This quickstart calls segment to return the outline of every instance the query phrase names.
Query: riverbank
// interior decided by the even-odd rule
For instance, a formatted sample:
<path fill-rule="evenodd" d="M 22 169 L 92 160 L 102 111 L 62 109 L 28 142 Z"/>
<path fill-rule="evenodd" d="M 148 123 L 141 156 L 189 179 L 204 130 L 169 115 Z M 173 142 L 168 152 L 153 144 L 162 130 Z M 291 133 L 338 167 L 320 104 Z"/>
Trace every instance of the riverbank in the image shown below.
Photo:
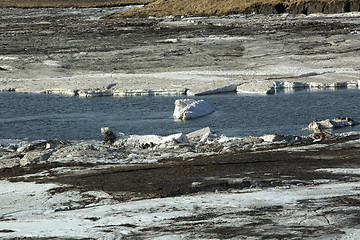
<path fill-rule="evenodd" d="M 4 91 L 54 93 L 84 96 L 119 95 L 119 96 L 169 94 L 184 94 L 193 95 L 233 91 L 258 92 L 265 93 L 272 87 L 312 87 L 316 88 L 331 87 L 357 87 L 359 71 L 357 60 L 359 41 L 359 13 L 331 15 L 236 15 L 228 17 L 135 19 L 106 19 L 100 18 L 115 9 L 104 9 L 93 18 L 94 11 L 83 10 L 57 9 L 55 16 L 52 9 L 38 9 L 36 13 L 29 9 L 0 9 L 2 16 L 0 22 L 3 34 L 0 41 L 4 48 L 0 57 L 0 88 Z M 28 18 L 18 18 L 14 13 L 20 12 Z M 32 41 L 28 42 L 28 35 L 32 36 Z"/>
<path fill-rule="evenodd" d="M 0 168 L 1 201 L 0 218 L 0 236 L 5 239 L 22 238 L 95 239 L 101 237 L 107 239 L 120 238 L 183 238 L 190 239 L 209 238 L 213 239 L 251 237 L 284 237 L 288 239 L 305 239 L 318 237 L 356 239 L 359 235 L 358 227 L 360 174 L 358 160 L 359 132 L 315 142 L 298 141 L 290 143 L 287 138 L 275 137 L 273 142 L 256 138 L 224 142 L 215 147 L 209 143 L 193 143 L 206 150 L 206 144 L 212 151 L 223 148 L 227 153 L 213 153 L 206 151 L 198 155 L 188 149 L 184 143 L 172 143 L 167 146 L 179 146 L 170 148 L 167 157 L 159 157 L 154 147 L 129 149 L 117 146 L 108 146 L 87 142 L 50 141 L 28 144 L 15 150 L 7 160 L 3 156 L 1 162 L 10 161 L 22 164 Z M 26 161 L 41 156 L 49 156 L 30 163 Z M 174 153 L 178 151 L 183 152 L 183 156 Z M 199 225 L 203 231 L 198 231 Z"/>

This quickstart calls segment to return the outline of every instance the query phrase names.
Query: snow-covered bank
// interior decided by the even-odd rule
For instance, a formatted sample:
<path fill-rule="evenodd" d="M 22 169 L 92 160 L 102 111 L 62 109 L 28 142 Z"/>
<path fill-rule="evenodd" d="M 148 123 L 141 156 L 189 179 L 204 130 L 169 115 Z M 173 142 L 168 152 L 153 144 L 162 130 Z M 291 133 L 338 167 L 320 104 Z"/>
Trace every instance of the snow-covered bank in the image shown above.
<path fill-rule="evenodd" d="M 358 200 L 360 186 L 358 169 L 355 165 L 351 167 L 337 166 L 341 159 L 346 158 L 345 165 L 353 155 L 360 146 L 359 133 L 354 132 L 340 135 L 314 143 L 315 135 L 304 137 L 269 135 L 259 137 L 231 138 L 214 135 L 208 127 L 187 134 L 164 136 L 151 135 L 135 136 L 120 134 L 112 144 L 103 145 L 97 142 L 39 141 L 30 143 L 10 141 L 1 143 L 0 200 L 0 238 L 88 238 L 115 239 L 125 237 L 187 239 L 222 239 L 230 233 L 235 237 L 288 236 L 292 238 L 305 238 L 318 236 L 356 239 L 360 234 L 356 224 L 359 211 Z M 187 190 L 176 189 L 164 196 L 156 192 L 136 194 L 137 184 L 154 185 L 160 191 L 168 182 L 157 185 L 159 180 L 166 181 L 162 174 L 169 174 L 177 186 L 182 184 L 182 180 L 172 174 L 170 168 L 181 171 L 183 166 L 190 176 L 184 176 L 190 184 Z M 199 167 L 203 173 L 207 167 L 216 171 L 210 175 L 195 176 Z M 119 184 L 130 190 L 115 191 L 110 189 Z M 329 163 L 314 168 L 313 163 L 318 158 L 318 164 Z M 89 187 L 97 182 L 100 177 L 100 187 Z M 125 182 L 127 173 L 135 174 Z M 231 172 L 236 167 L 240 167 L 241 171 Z M 152 168 L 155 172 L 153 178 L 149 172 Z M 82 178 L 88 185 L 80 185 Z M 236 157 L 235 153 L 248 153 Z M 220 173 L 225 166 L 225 176 Z M 294 171 L 299 166 L 303 172 Z M 297 162 L 302 156 L 304 162 Z M 116 182 L 120 175 L 124 178 Z M 200 224 L 202 231 L 197 231 Z"/>
<path fill-rule="evenodd" d="M 136 236 L 149 239 L 181 239 L 220 238 L 215 233 L 211 233 L 210 229 L 215 228 L 233 229 L 237 236 L 247 236 L 247 226 L 253 223 L 253 228 L 258 229 L 258 234 L 270 236 L 290 234 L 291 231 L 299 236 L 307 236 L 301 234 L 303 226 L 309 230 L 314 228 L 321 229 L 323 238 L 339 238 L 356 239 L 360 233 L 359 229 L 355 226 L 345 227 L 344 222 L 349 222 L 360 210 L 358 205 L 348 208 L 335 204 L 338 198 L 348 199 L 359 195 L 360 182 L 332 183 L 309 187 L 279 188 L 264 190 L 200 194 L 193 196 L 144 200 L 122 203 L 116 203 L 107 194 L 99 192 L 83 192 L 71 191 L 57 194 L 56 190 L 65 186 L 51 184 L 15 183 L 0 181 L 1 189 L 11 189 L 7 191 L 2 191 L 0 197 L 2 204 L 0 219 L 0 238 L 80 238 L 113 239 Z M 341 226 L 335 234 L 326 233 L 326 229 L 337 225 Z M 201 225 L 201 231 L 195 231 L 194 224 Z M 262 218 L 250 213 L 258 211 Z M 96 204 L 85 204 L 90 199 Z M 262 231 L 257 223 L 262 220 Z M 271 231 L 266 231 L 267 227 L 271 227 Z"/>

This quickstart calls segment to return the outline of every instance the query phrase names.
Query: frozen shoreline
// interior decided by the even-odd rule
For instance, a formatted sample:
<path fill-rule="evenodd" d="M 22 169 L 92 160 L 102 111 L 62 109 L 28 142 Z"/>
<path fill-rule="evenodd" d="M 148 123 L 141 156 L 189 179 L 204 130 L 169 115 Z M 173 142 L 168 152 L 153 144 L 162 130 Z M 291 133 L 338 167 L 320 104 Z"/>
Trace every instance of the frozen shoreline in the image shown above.
<path fill-rule="evenodd" d="M 249 77 L 258 78 L 262 76 L 277 76 L 278 73 L 257 72 L 245 71 L 240 72 L 232 71 L 214 71 L 174 72 L 150 74 L 102 74 L 75 76 L 63 78 L 25 79 L 10 80 L 9 83 L 3 84 L 2 92 L 6 91 L 24 93 L 38 93 L 85 97 L 115 96 L 122 97 L 132 96 L 183 95 L 194 96 L 223 93 L 229 92 L 263 94 L 273 94 L 277 91 L 281 90 L 290 91 L 304 89 L 308 89 L 313 90 L 345 88 L 353 89 L 360 88 L 360 80 L 344 81 L 339 81 L 337 75 L 344 74 L 359 75 L 360 71 L 347 69 L 331 70 L 331 74 L 335 75 L 332 80 L 328 81 L 317 80 L 313 81 L 306 79 L 312 76 L 326 74 L 326 70 L 318 69 L 320 70 L 311 69 L 311 72 L 292 76 L 296 80 L 282 81 L 260 80 L 246 81 L 227 76 L 237 76 L 241 75 Z M 48 87 L 50 81 L 52 87 Z"/>
<path fill-rule="evenodd" d="M 282 225 L 305 226 L 310 230 L 315 227 L 324 228 L 329 225 L 341 224 L 347 218 L 354 217 L 354 213 L 359 207 L 353 207 L 349 215 L 340 217 L 334 213 L 326 215 L 326 211 L 343 210 L 341 206 L 335 208 L 328 203 L 327 199 L 347 198 L 359 195 L 360 182 L 338 183 L 326 183 L 309 188 L 305 187 L 297 187 L 290 189 L 281 188 L 265 190 L 225 193 L 213 193 L 191 196 L 145 200 L 123 203 L 115 203 L 107 193 L 86 192 L 82 193 L 74 191 L 59 195 L 55 199 L 48 195 L 49 190 L 61 187 L 60 185 L 48 184 L 38 185 L 31 183 L 13 183 L 0 181 L 2 188 L 19 189 L 15 192 L 1 192 L 3 207 L 0 218 L 14 218 L 18 220 L 2 221 L 0 226 L 3 230 L 1 235 L 12 238 L 20 237 L 41 238 L 95 238 L 110 239 L 140 235 L 147 238 L 196 239 L 204 237 L 220 238 L 217 235 L 201 231 L 196 234 L 190 227 L 187 231 L 180 231 L 175 229 L 188 223 L 193 223 L 201 224 L 203 230 L 207 229 L 216 222 L 216 226 L 224 228 L 232 228 L 236 226 L 247 232 L 246 225 L 258 219 L 246 213 L 255 209 L 269 209 L 260 212 L 264 218 L 271 218 L 273 222 Z M 322 233 L 322 238 L 333 238 L 356 239 L 360 233 L 358 227 L 345 227 L 339 232 L 331 234 Z M 67 198 L 84 200 L 86 193 L 90 197 L 102 199 L 98 203 L 79 207 L 75 205 L 67 207 Z M 296 204 L 307 201 L 314 201 L 312 208 L 308 212 L 297 208 Z M 26 194 L 31 194 L 32 206 L 14 205 L 14 202 L 29 199 Z M 279 234 L 287 234 L 286 228 L 271 228 Z M 262 236 L 275 234 L 261 229 L 257 226 L 259 232 Z M 283 213 L 279 216 L 271 210 L 276 207 L 281 208 Z M 15 212 L 4 212 L 4 207 L 9 208 Z M 144 233 L 140 233 L 145 229 L 157 229 L 161 231 L 148 230 Z M 210 213 L 212 217 L 208 219 L 203 218 Z M 236 213 L 244 216 L 242 218 L 236 217 Z M 311 211 L 316 206 L 321 210 Z M 40 199 L 47 200 L 45 206 Z M 28 187 L 22 191 L 20 187 Z M 167 233 L 161 229 L 169 229 Z M 225 236 L 230 233 L 223 232 Z"/>
<path fill-rule="evenodd" d="M 130 136 L 114 145 L 106 146 L 97 141 L 89 142 L 72 142 L 59 140 L 18 143 L 14 140 L 0 144 L 0 238 L 91 238 L 116 239 L 120 238 L 163 239 L 285 238 L 289 239 L 326 238 L 359 239 L 359 170 L 358 151 L 360 146 L 359 133 L 331 137 L 319 134 L 309 137 L 271 135 L 243 138 L 212 137 L 206 129 L 196 140 L 181 142 L 155 136 L 158 141 L 155 145 L 145 141 L 142 136 Z M 145 95 L 210 94 L 227 91 L 251 92 L 264 94 L 273 88 L 359 88 L 360 13 L 328 15 L 295 16 L 287 15 L 252 15 L 202 18 L 124 19 L 111 19 L 93 18 L 80 10 L 70 18 L 65 14 L 61 17 L 46 13 L 43 17 L 32 14 L 27 18 L 18 18 L 7 8 L 6 19 L 0 19 L 3 33 L 0 42 L 5 47 L 0 55 L 0 89 L 6 91 L 48 93 L 86 97 L 115 95 L 124 96 Z M 185 133 L 190 140 L 196 134 Z M 25 16 L 32 9 L 22 9 Z"/>
<path fill-rule="evenodd" d="M 316 14 L 307 16 L 275 15 L 238 15 L 222 17 L 197 17 L 123 20 L 97 19 L 91 20 L 83 18 L 92 12 L 78 12 L 73 18 L 79 18 L 74 33 L 67 15 L 52 17 L 48 15 L 48 22 L 40 24 L 38 28 L 34 28 L 24 20 L 24 29 L 30 29 L 29 34 L 34 36 L 34 45 L 30 45 L 20 34 L 23 29 L 13 29 L 11 22 L 21 23 L 22 19 L 5 18 L 9 26 L 2 40 L 3 44 L 8 46 L 0 57 L 0 90 L 21 92 L 61 94 L 84 97 L 103 96 L 176 95 L 191 95 L 214 94 L 224 92 L 273 93 L 273 88 L 283 88 L 287 89 L 300 88 L 320 89 L 325 88 L 359 88 L 358 54 L 360 21 L 360 13 L 331 14 L 333 15 Z M 94 28 L 108 28 L 108 36 L 96 31 L 88 38 L 86 31 L 88 24 Z M 51 22 L 62 18 L 68 25 L 58 26 Z M 39 51 L 36 39 L 43 41 L 44 35 L 48 38 Z M 42 20 L 32 13 L 30 18 L 35 22 Z M 50 26 L 64 34 L 47 31 Z M 14 35 L 19 36 L 14 43 L 13 39 Z"/>
<path fill-rule="evenodd" d="M 120 152 L 113 147 L 102 146 L 98 143 L 83 143 L 49 142 L 49 148 L 42 152 L 58 150 L 57 159 L 51 163 L 40 162 L 20 167 L 12 166 L 10 172 L 4 167 L 0 172 L 0 199 L 2 203 L 0 210 L 0 237 L 9 238 L 97 238 L 110 239 L 125 237 L 188 239 L 211 238 L 218 239 L 228 235 L 230 227 L 234 237 L 287 236 L 291 238 L 310 238 L 315 237 L 357 239 L 360 233 L 357 228 L 359 208 L 358 204 L 360 177 L 355 158 L 350 168 L 347 164 L 353 153 L 348 151 L 360 148 L 359 133 L 352 133 L 332 141 L 290 144 L 275 137 L 274 141 L 263 144 L 257 138 L 237 140 L 233 139 L 233 143 L 241 148 L 241 142 L 259 142 L 246 150 L 231 148 L 229 142 L 223 141 L 223 146 L 233 150 L 232 154 L 219 154 L 210 153 L 173 155 L 177 151 L 187 151 L 184 145 L 182 149 L 171 148 L 172 156 L 168 155 L 169 159 L 148 159 L 152 152 L 156 154 L 154 149 L 135 148 L 138 153 L 131 153 L 123 147 Z M 158 169 L 178 185 L 184 181 L 169 171 L 173 167 L 181 176 L 183 165 L 191 166 L 189 176 L 184 176 L 189 182 L 186 190 L 176 189 L 161 193 L 153 192 L 136 193 L 137 184 L 147 186 L 162 180 L 162 187 L 166 188 L 168 184 L 158 172 L 149 176 L 149 171 Z M 205 175 L 196 176 L 195 169 L 199 167 L 204 168 L 208 166 L 216 171 Z M 114 183 L 121 188 L 124 183 L 126 188 L 130 187 L 130 191 L 109 190 L 118 177 L 118 182 Z M 225 175 L 220 174 L 221 166 L 226 166 L 227 160 L 230 165 L 225 170 Z M 137 180 L 136 175 L 142 176 L 142 171 L 147 172 L 146 179 Z M 26 152 L 34 157 L 39 150 L 35 148 Z M 96 178 L 105 179 L 100 181 L 100 188 L 91 186 L 97 182 Z M 202 232 L 193 227 L 194 223 L 202 225 Z M 231 172 L 240 163 L 241 171 Z M 298 174 L 293 168 L 298 165 L 302 169 Z M 240 158 L 234 162 L 230 160 L 233 155 Z M 289 164 L 290 172 L 281 172 Z M 300 162 L 296 156 L 301 156 L 305 159 Z M 134 173 L 127 180 L 126 173 Z M 84 181 L 88 183 L 83 185 L 78 182 Z M 336 153 L 340 155 L 340 159 L 336 158 Z M 263 161 L 261 155 L 267 156 Z M 155 189 L 161 186 L 156 183 Z M 217 233 L 212 232 L 215 226 Z M 340 161 L 346 157 L 348 161 Z M 252 157 L 260 155 L 259 159 Z M 115 173 L 116 178 L 110 176 Z"/>

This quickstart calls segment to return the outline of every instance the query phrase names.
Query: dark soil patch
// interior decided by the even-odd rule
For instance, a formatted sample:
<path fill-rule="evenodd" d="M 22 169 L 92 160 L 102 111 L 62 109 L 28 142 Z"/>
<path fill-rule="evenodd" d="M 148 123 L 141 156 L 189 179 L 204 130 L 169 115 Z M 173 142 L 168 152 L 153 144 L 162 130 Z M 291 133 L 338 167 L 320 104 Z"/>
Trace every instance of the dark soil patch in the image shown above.
<path fill-rule="evenodd" d="M 100 170 L 95 173 L 84 174 L 73 178 L 67 176 L 56 178 L 56 182 L 69 184 L 106 191 L 111 193 L 126 192 L 145 197 L 164 197 L 177 196 L 202 192 L 226 191 L 235 189 L 262 188 L 281 186 L 294 186 L 311 185 L 318 179 L 327 179 L 341 181 L 348 181 L 357 176 L 335 174 L 324 172 L 315 172 L 316 169 L 337 167 L 348 168 L 359 167 L 358 149 L 344 149 L 342 150 L 322 150 L 297 153 L 281 152 L 267 152 L 243 153 L 215 156 L 200 157 L 190 162 L 182 160 L 175 160 L 166 164 L 125 167 Z"/>

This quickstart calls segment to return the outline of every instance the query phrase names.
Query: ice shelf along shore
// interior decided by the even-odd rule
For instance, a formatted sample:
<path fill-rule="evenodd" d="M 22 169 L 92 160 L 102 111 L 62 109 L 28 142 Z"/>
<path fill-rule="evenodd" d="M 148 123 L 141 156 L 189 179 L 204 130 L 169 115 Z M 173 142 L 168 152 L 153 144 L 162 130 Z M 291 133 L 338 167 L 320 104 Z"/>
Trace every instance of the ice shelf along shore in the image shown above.
<path fill-rule="evenodd" d="M 243 82 L 235 81 L 239 83 L 223 86 L 221 82 L 216 84 L 217 86 L 213 88 L 210 86 L 206 86 L 202 89 L 197 88 L 194 92 L 190 85 L 189 88 L 185 86 L 178 89 L 164 89 L 166 88 L 158 89 L 151 89 L 151 87 L 147 89 L 133 89 L 129 90 L 125 89 L 120 89 L 115 87 L 80 89 L 63 89 L 59 88 L 55 89 L 32 89 L 32 87 L 26 88 L 5 87 L 0 91 L 5 92 L 34 93 L 55 94 L 60 95 L 84 97 L 94 97 L 111 96 L 120 97 L 143 96 L 178 96 L 182 95 L 195 96 L 233 92 L 253 94 L 274 94 L 278 91 L 288 91 L 306 89 L 314 90 L 329 89 L 335 89 L 339 88 L 344 89 L 355 89 L 360 87 L 360 80 L 355 82 L 354 81 L 348 82 L 301 82 L 279 81 L 272 82 L 265 80 L 258 80 L 256 81 Z M 119 83 L 112 83 L 108 85 L 116 85 Z"/>

